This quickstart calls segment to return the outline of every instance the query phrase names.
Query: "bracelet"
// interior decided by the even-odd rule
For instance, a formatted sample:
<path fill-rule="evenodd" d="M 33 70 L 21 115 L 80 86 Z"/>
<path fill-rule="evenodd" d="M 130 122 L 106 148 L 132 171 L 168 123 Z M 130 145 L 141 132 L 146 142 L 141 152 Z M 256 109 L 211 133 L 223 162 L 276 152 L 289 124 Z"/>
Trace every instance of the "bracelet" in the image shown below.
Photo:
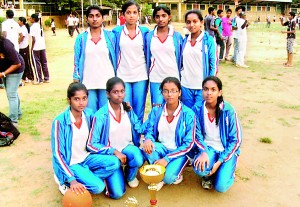
<path fill-rule="evenodd" d="M 6 77 L 5 73 L 3 72 L 2 71 L 3 77 Z"/>

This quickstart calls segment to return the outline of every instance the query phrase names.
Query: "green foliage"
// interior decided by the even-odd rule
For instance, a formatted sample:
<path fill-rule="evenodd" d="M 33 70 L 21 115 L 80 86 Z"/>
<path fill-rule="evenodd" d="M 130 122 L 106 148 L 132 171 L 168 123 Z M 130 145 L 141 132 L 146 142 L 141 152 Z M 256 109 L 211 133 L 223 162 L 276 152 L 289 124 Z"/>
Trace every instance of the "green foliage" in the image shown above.
<path fill-rule="evenodd" d="M 143 3 L 142 12 L 142 16 L 150 16 L 148 15 L 152 16 L 152 5 L 150 4 L 145 3 L 144 5 Z"/>
<path fill-rule="evenodd" d="M 51 25 L 51 20 L 50 19 L 46 19 L 44 22 L 44 25 L 48 27 L 52 26 Z"/>
<path fill-rule="evenodd" d="M 272 142 L 271 138 L 267 137 L 262 137 L 258 140 L 263 143 L 271 144 Z"/>
<path fill-rule="evenodd" d="M 0 24 L 2 24 L 3 20 L 4 22 L 6 18 L 4 17 L 0 17 Z"/>

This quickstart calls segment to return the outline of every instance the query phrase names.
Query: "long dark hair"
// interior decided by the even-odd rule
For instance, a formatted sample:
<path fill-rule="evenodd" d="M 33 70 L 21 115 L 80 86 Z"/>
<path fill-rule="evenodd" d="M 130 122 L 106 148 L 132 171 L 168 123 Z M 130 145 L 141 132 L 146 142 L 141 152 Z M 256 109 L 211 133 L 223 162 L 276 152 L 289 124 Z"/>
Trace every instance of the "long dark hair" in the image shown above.
<path fill-rule="evenodd" d="M 222 90 L 222 83 L 220 79 L 218 77 L 214 76 L 209 76 L 203 80 L 202 84 L 202 88 L 203 88 L 206 82 L 210 81 L 214 81 L 216 83 L 219 90 Z M 218 125 L 221 109 L 220 110 L 220 105 L 223 101 L 223 97 L 222 95 L 218 97 L 217 100 L 216 108 L 215 112 L 216 118 L 216 125 Z"/>
<path fill-rule="evenodd" d="M 124 15 L 128 7 L 133 6 L 131 5 L 135 5 L 137 8 L 138 12 L 140 12 L 140 7 L 137 2 L 133 1 L 134 0 L 130 0 L 128 1 L 123 4 L 121 10 L 122 8 L 122 12 Z"/>
<path fill-rule="evenodd" d="M 76 95 L 74 94 L 78 91 L 82 91 L 81 90 L 85 92 L 88 97 L 88 91 L 85 85 L 81 83 L 73 82 L 75 83 L 71 83 L 68 88 L 67 93 L 67 95 L 68 99 L 72 99 L 70 98 Z"/>
<path fill-rule="evenodd" d="M 30 27 L 28 23 L 27 22 L 25 17 L 19 17 L 19 21 L 20 21 L 24 24 L 27 29 L 28 33 L 30 33 Z"/>
<path fill-rule="evenodd" d="M 113 87 L 117 84 L 122 84 L 125 90 L 125 84 L 123 80 L 121 78 L 117 77 L 112 77 L 114 78 L 111 78 L 107 81 L 106 86 L 106 90 L 109 94 L 112 91 Z M 126 102 L 122 102 L 123 107 L 126 112 L 127 112 L 131 111 L 131 107 L 128 106 Z"/>

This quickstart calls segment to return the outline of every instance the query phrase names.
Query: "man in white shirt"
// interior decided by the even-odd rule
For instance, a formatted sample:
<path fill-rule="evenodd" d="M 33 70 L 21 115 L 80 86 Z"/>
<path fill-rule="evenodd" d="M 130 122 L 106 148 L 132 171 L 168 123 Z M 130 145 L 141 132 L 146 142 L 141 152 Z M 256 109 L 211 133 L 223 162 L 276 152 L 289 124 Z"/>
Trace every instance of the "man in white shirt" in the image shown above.
<path fill-rule="evenodd" d="M 30 20 L 32 23 L 32 25 L 30 29 L 30 35 L 32 38 L 32 46 L 31 48 L 32 52 L 32 56 L 35 74 L 37 81 L 32 83 L 34 84 L 50 83 L 49 77 L 49 73 L 47 63 L 46 51 L 46 47 L 43 29 L 42 30 L 42 25 L 38 24 L 39 20 L 38 14 L 32 14 Z"/>
<path fill-rule="evenodd" d="M 14 18 L 14 12 L 11 10 L 7 10 L 6 12 L 6 16 L 7 20 L 2 23 L 2 32 L 4 37 L 8 39 L 13 43 L 15 48 L 18 53 L 19 51 L 19 41 L 23 36 L 20 27 L 18 23 L 14 21 L 13 16 Z"/>
<path fill-rule="evenodd" d="M 237 27 L 237 33 L 238 45 L 238 49 L 236 65 L 238 67 L 242 67 L 247 68 L 250 67 L 246 65 L 244 61 L 245 56 L 246 52 L 247 40 L 247 28 L 249 24 L 247 18 L 246 20 L 246 15 L 243 11 L 239 14 L 239 18 L 236 19 Z"/>
<path fill-rule="evenodd" d="M 69 14 L 71 15 L 67 18 L 68 32 L 71 37 L 73 37 L 75 22 L 75 20 L 72 14 Z"/>
<path fill-rule="evenodd" d="M 79 27 L 79 18 L 76 16 L 74 16 L 74 30 L 76 30 L 78 34 L 80 34 Z"/>

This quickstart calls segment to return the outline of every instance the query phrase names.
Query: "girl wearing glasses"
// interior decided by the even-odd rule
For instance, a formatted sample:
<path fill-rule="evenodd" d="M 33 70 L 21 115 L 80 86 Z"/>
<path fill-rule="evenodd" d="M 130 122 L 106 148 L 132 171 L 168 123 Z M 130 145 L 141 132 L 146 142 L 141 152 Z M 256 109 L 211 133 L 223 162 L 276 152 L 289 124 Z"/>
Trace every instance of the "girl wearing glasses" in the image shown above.
<path fill-rule="evenodd" d="M 99 194 L 107 187 L 107 192 L 106 193 L 109 197 L 117 199 L 123 195 L 119 186 L 113 185 L 116 178 L 121 177 L 120 164 L 116 157 L 108 155 L 101 155 L 92 152 L 88 152 L 86 147 L 92 120 L 92 111 L 86 108 L 88 101 L 88 89 L 81 83 L 71 83 L 68 88 L 67 95 L 69 106 L 66 110 L 55 118 L 52 125 L 51 141 L 52 149 L 52 160 L 55 180 L 57 183 L 62 194 L 65 194 L 69 187 L 74 193 L 83 193 L 85 189 L 94 194 Z"/>
<path fill-rule="evenodd" d="M 116 54 L 118 62 L 117 71 L 117 77 L 119 77 L 125 82 L 125 86 L 126 94 L 125 101 L 130 103 L 133 109 L 133 110 L 141 121 L 143 120 L 146 100 L 148 85 L 148 77 L 146 63 L 146 34 L 148 33 L 149 29 L 145 27 L 137 25 L 137 21 L 139 17 L 140 11 L 140 7 L 136 2 L 132 1 L 127 1 L 122 7 L 122 12 L 126 20 L 125 25 L 119 26 L 113 29 L 116 36 Z"/>
<path fill-rule="evenodd" d="M 211 189 L 214 187 L 217 192 L 226 192 L 231 187 L 234 182 L 235 171 L 238 157 L 240 153 L 240 147 L 242 140 L 242 134 L 241 127 L 234 108 L 227 102 L 223 101 L 222 92 L 222 83 L 220 79 L 214 76 L 209 76 L 202 82 L 204 100 L 201 105 L 195 105 L 194 110 L 198 119 L 199 128 L 201 128 L 201 132 L 197 134 L 195 143 L 199 146 L 199 153 L 194 160 L 193 167 L 196 174 L 203 178 L 202 187 L 205 189 Z M 203 140 L 205 143 L 205 149 L 203 149 Z"/>
<path fill-rule="evenodd" d="M 190 32 L 190 34 L 186 36 L 183 42 L 182 51 L 182 61 L 183 67 L 181 71 L 182 97 L 182 102 L 187 106 L 191 108 L 193 107 L 195 103 L 201 103 L 202 99 L 202 87 L 201 83 L 207 76 L 212 75 L 216 75 L 217 72 L 216 67 L 216 48 L 214 39 L 208 33 L 203 31 L 203 18 L 201 12 L 198 10 L 191 10 L 186 13 L 185 17 L 186 27 Z"/>
<path fill-rule="evenodd" d="M 180 81 L 174 77 L 167 77 L 161 82 L 160 89 L 164 98 L 165 102 L 161 107 L 154 107 L 150 113 L 146 122 L 145 138 L 143 148 L 144 155 L 149 164 L 157 164 L 166 167 L 166 172 L 163 181 L 158 184 L 158 191 L 162 188 L 164 184 L 179 184 L 183 179 L 183 171 L 188 161 L 186 154 L 190 151 L 194 143 L 196 123 L 196 118 L 194 112 L 179 101 L 181 94 L 181 88 Z"/>
<path fill-rule="evenodd" d="M 163 102 L 163 97 L 159 89 L 160 85 L 164 78 L 171 76 L 175 77 L 179 79 L 180 75 L 181 63 L 180 64 L 181 59 L 180 55 L 182 42 L 182 37 L 179 32 L 174 31 L 173 26 L 169 25 L 171 18 L 171 12 L 169 8 L 163 5 L 160 5 L 155 8 L 153 12 L 153 18 L 157 24 L 154 29 L 148 33 L 147 38 L 147 66 L 149 70 L 150 89 L 152 106 L 160 106 Z"/>
<path fill-rule="evenodd" d="M 121 78 L 113 77 L 107 81 L 106 88 L 108 100 L 108 103 L 95 113 L 89 138 L 87 148 L 92 152 L 103 154 L 113 155 L 117 157 L 122 165 L 126 165 L 124 169 L 125 177 L 130 187 L 135 188 L 140 184 L 137 178 L 136 179 L 137 172 L 144 162 L 143 156 L 139 148 L 140 142 L 141 123 L 132 110 L 128 107 L 124 101 L 125 93 L 125 84 Z M 115 185 L 122 186 L 122 193 L 124 193 L 125 189 L 123 173 L 121 173 L 119 178 L 115 180 Z"/>

